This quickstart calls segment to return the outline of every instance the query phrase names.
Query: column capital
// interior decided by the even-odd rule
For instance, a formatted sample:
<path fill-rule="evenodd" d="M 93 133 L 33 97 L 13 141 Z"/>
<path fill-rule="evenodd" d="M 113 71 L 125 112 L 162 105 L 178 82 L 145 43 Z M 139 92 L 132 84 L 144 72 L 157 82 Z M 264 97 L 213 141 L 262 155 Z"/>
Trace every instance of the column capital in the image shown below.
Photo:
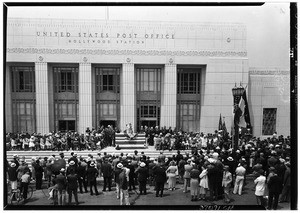
<path fill-rule="evenodd" d="M 83 57 L 79 63 L 81 65 L 82 64 L 83 65 L 87 65 L 92 63 L 88 61 L 90 60 L 86 57 Z"/>
<path fill-rule="evenodd" d="M 171 58 L 167 59 L 167 64 L 166 62 L 165 66 L 171 66 L 169 67 L 175 66 L 176 67 L 175 59 L 173 57 L 169 57 Z"/>

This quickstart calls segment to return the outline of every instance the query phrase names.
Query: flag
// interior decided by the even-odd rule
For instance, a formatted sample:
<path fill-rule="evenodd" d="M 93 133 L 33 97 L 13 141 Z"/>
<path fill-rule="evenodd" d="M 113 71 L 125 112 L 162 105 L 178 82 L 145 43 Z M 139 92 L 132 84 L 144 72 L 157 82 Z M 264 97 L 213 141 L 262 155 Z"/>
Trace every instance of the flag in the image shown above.
<path fill-rule="evenodd" d="M 222 130 L 222 123 L 221 112 L 220 114 L 219 123 L 218 130 Z"/>
<path fill-rule="evenodd" d="M 227 134 L 227 128 L 226 128 L 225 119 L 223 120 L 222 129 L 223 130 L 223 136 L 225 136 Z M 225 117 L 224 117 L 225 118 Z"/>
<path fill-rule="evenodd" d="M 246 94 L 246 90 L 245 89 L 241 98 L 238 106 L 240 110 L 239 114 L 238 112 L 239 120 L 238 124 L 241 128 L 242 127 L 246 128 L 251 126 L 250 119 L 249 109 L 248 106 Z"/>

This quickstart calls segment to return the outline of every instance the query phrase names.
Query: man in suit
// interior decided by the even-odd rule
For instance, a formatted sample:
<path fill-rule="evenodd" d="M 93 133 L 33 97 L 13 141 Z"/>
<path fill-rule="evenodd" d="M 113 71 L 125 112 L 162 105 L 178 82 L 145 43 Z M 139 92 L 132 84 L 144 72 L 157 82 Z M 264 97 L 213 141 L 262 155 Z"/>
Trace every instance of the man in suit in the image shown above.
<path fill-rule="evenodd" d="M 75 173 L 75 169 L 71 169 L 69 175 L 67 175 L 67 186 L 68 196 L 69 194 L 68 199 L 69 197 L 68 202 L 69 206 L 70 205 L 72 200 L 72 194 L 74 194 L 74 198 L 77 206 L 78 205 L 79 205 L 78 199 L 77 188 L 78 190 L 77 175 Z"/>
<path fill-rule="evenodd" d="M 123 166 L 120 162 L 118 165 L 118 169 L 119 167 L 121 171 L 118 176 L 119 176 L 119 182 L 120 198 L 120 205 L 123 205 L 123 201 L 125 201 L 125 205 L 130 205 L 129 199 L 128 188 L 128 182 L 127 175 L 126 173 L 128 169 L 124 167 Z"/>
<path fill-rule="evenodd" d="M 146 164 L 143 162 L 141 162 L 140 165 L 135 172 L 138 176 L 139 185 L 140 195 L 144 194 L 145 195 L 147 194 L 146 190 L 146 186 L 148 175 L 148 168 L 146 168 Z"/>
<path fill-rule="evenodd" d="M 86 169 L 87 165 L 82 161 L 80 161 L 78 162 L 77 175 L 79 186 L 80 192 L 82 195 L 83 191 L 82 186 L 82 184 L 85 190 L 85 194 L 86 193 L 88 192 L 87 188 L 86 173 Z"/>
<path fill-rule="evenodd" d="M 103 174 L 104 182 L 103 191 L 106 191 L 106 187 L 108 184 L 108 190 L 111 191 L 111 187 L 112 179 L 113 172 L 112 165 L 109 163 L 107 158 L 105 158 L 101 168 L 102 176 Z"/>
<path fill-rule="evenodd" d="M 90 194 L 93 195 L 93 191 L 92 187 L 94 187 L 96 196 L 99 195 L 97 188 L 96 179 L 96 178 L 98 175 L 98 169 L 97 171 L 96 166 L 94 162 L 93 161 L 90 165 L 90 166 L 87 170 L 87 180 L 89 184 L 90 188 Z"/>
<path fill-rule="evenodd" d="M 153 172 L 156 186 L 156 197 L 158 197 L 160 191 L 160 197 L 162 197 L 163 196 L 164 184 L 166 182 L 167 178 L 166 173 L 166 169 L 160 161 L 157 166 L 154 167 Z"/>
<path fill-rule="evenodd" d="M 274 174 L 270 179 L 268 182 L 269 195 L 268 204 L 268 209 L 271 210 L 271 209 L 275 210 L 277 209 L 279 196 L 281 194 L 282 188 L 282 181 L 280 175 L 279 177 L 276 170 L 273 171 Z"/>

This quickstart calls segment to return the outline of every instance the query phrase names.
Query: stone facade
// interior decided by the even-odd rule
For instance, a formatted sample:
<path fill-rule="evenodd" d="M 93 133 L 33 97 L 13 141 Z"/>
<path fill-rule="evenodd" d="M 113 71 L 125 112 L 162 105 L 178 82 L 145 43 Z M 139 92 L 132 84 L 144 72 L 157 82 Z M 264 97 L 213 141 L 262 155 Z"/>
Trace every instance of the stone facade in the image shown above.
<path fill-rule="evenodd" d="M 199 132 L 213 132 L 218 126 L 220 112 L 225 119 L 227 130 L 231 125 L 233 99 L 231 90 L 235 83 L 242 83 L 243 86 L 248 85 L 249 102 L 254 104 L 252 119 L 255 134 L 261 135 L 261 123 L 258 106 L 262 107 L 266 104 L 257 103 L 257 99 L 261 98 L 259 91 L 254 85 L 262 81 L 252 69 L 249 76 L 249 61 L 247 57 L 246 40 L 246 26 L 238 23 L 185 23 L 155 22 L 84 20 L 34 19 L 8 19 L 7 32 L 7 67 L 18 62 L 35 63 L 36 83 L 36 113 L 37 131 L 43 133 L 54 130 L 53 115 L 53 92 L 49 89 L 53 83 L 53 76 L 49 69 L 49 64 L 75 64 L 79 69 L 79 110 L 77 131 L 83 132 L 86 127 L 96 127 L 95 118 L 95 85 L 92 68 L 94 64 L 121 64 L 120 81 L 120 129 L 124 130 L 127 123 L 131 122 L 136 130 L 136 104 L 135 67 L 141 65 L 156 65 L 162 67 L 162 83 L 160 125 L 176 127 L 176 113 L 177 70 L 178 66 L 187 65 L 203 67 L 201 75 L 200 124 Z M 287 113 L 282 113 L 281 117 L 284 122 L 278 126 L 278 133 L 282 132 L 287 134 Z M 12 131 L 11 118 L 11 111 L 6 109 L 6 132 Z M 277 104 L 283 112 L 289 107 L 288 103 Z M 7 74 L 6 83 L 6 89 L 11 84 Z M 10 102 L 10 96 L 6 95 L 6 107 Z M 273 98 L 277 100 L 277 96 L 268 96 L 273 104 Z M 274 77 L 274 84 L 279 79 Z"/>

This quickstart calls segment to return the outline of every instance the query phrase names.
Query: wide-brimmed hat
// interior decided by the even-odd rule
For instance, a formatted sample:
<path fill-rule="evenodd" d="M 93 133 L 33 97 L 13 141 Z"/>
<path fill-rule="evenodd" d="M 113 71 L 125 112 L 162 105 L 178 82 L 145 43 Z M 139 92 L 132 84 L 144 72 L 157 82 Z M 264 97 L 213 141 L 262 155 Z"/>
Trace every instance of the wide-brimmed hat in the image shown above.
<path fill-rule="evenodd" d="M 70 166 L 75 165 L 75 162 L 74 161 L 70 161 L 69 165 L 72 165 Z"/>
<path fill-rule="evenodd" d="M 65 170 L 66 169 L 62 168 L 61 167 L 60 172 L 65 172 Z"/>
<path fill-rule="evenodd" d="M 15 163 L 11 163 L 10 167 L 11 166 L 12 167 L 16 167 L 16 164 Z"/>
<path fill-rule="evenodd" d="M 96 166 L 95 165 L 95 163 L 93 162 L 89 165 L 92 167 Z"/>
<path fill-rule="evenodd" d="M 143 162 L 141 162 L 140 165 L 140 167 L 145 167 L 147 165 Z"/>
<path fill-rule="evenodd" d="M 226 159 L 229 161 L 233 161 L 234 160 L 231 156 Z"/>
<path fill-rule="evenodd" d="M 118 163 L 117 166 L 117 168 L 123 168 L 123 164 L 122 163 Z"/>
<path fill-rule="evenodd" d="M 19 156 L 16 154 L 13 155 L 14 159 L 15 158 Z"/>

